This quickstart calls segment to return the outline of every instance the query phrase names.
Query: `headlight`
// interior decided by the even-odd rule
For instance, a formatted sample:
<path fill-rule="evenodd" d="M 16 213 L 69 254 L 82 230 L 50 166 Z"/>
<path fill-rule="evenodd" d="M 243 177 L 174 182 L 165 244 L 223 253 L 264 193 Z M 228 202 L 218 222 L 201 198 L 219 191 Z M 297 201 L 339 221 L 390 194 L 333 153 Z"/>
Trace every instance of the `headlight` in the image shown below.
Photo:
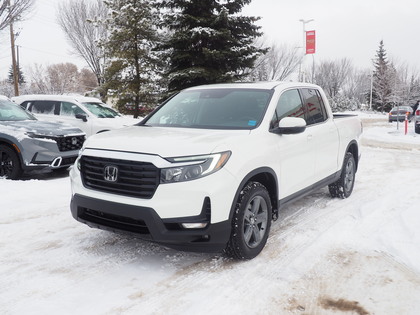
<path fill-rule="evenodd" d="M 81 171 L 81 166 L 80 155 L 76 160 L 76 162 L 75 163 L 78 170 Z"/>
<path fill-rule="evenodd" d="M 83 152 L 83 148 L 79 150 L 78 156 L 75 162 L 75 164 L 78 170 L 81 171 L 81 157 Z"/>
<path fill-rule="evenodd" d="M 28 137 L 38 139 L 43 139 L 54 140 L 54 137 L 45 135 L 39 134 L 32 132 L 31 133 L 30 131 L 25 133 Z"/>
<path fill-rule="evenodd" d="M 168 158 L 167 160 L 173 163 L 182 163 L 184 164 L 176 167 L 166 168 L 161 170 L 160 183 L 170 183 L 186 181 L 197 179 L 206 176 L 215 172 L 221 169 L 226 163 L 231 155 L 230 151 L 223 152 L 207 155 L 184 157 Z M 186 165 L 185 163 L 190 163 Z"/>

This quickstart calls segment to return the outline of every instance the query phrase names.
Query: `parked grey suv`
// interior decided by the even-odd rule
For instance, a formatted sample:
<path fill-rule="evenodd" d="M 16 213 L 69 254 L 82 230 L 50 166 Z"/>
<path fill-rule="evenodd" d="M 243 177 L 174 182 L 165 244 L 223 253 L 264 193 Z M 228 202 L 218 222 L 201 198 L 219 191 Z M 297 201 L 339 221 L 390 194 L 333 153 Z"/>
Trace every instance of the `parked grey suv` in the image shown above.
<path fill-rule="evenodd" d="M 68 168 L 76 159 L 85 139 L 85 133 L 78 128 L 57 123 L 39 121 L 32 115 L 14 103 L 7 100 L 0 99 L 0 178 L 18 179 L 23 172 L 58 170 Z"/>

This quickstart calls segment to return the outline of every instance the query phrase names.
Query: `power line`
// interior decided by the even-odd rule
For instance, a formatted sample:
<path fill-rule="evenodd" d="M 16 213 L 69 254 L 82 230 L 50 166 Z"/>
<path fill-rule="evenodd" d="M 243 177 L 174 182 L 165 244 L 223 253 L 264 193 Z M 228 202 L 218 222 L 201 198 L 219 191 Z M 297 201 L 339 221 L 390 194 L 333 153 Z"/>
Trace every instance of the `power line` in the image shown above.
<path fill-rule="evenodd" d="M 49 52 L 38 49 L 33 48 L 25 46 L 19 45 L 20 48 L 22 48 L 38 52 L 46 54 L 58 56 L 59 57 L 68 58 L 68 56 L 54 53 Z"/>

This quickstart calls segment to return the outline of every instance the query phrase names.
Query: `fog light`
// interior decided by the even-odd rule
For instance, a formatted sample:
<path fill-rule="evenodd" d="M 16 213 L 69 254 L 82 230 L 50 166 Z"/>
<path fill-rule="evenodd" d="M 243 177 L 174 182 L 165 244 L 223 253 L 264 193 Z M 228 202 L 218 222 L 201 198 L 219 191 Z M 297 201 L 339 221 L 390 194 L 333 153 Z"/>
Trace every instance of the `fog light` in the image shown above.
<path fill-rule="evenodd" d="M 183 223 L 181 224 L 183 228 L 188 229 L 200 229 L 204 228 L 209 224 L 207 223 Z"/>

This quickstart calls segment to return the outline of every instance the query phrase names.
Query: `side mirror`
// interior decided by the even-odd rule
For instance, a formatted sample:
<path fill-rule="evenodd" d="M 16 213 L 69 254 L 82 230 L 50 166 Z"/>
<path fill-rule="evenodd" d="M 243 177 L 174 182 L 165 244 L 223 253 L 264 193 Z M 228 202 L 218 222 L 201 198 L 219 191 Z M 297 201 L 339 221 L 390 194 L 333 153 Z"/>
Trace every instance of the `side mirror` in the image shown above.
<path fill-rule="evenodd" d="M 282 119 L 281 119 L 277 128 L 276 128 L 272 131 L 277 134 L 296 134 L 304 132 L 306 128 L 306 121 L 302 118 L 290 117 L 286 117 Z"/>
<path fill-rule="evenodd" d="M 74 116 L 78 119 L 81 119 L 85 122 L 87 122 L 87 115 L 85 114 L 77 114 Z"/>

